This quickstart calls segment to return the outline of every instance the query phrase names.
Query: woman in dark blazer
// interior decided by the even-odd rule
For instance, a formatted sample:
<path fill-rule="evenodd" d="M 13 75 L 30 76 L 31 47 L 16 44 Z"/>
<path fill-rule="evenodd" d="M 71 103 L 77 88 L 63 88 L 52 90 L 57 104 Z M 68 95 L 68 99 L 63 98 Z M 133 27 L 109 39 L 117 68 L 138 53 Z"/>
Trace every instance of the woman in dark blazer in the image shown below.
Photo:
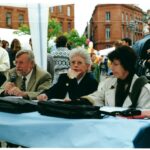
<path fill-rule="evenodd" d="M 98 83 L 97 82 L 91 73 L 89 72 L 91 64 L 91 59 L 89 54 L 86 49 L 80 48 L 76 48 L 72 50 L 71 49 L 69 58 L 70 60 L 70 64 L 71 68 L 69 69 L 67 73 L 65 73 L 61 74 L 56 84 L 55 84 L 49 89 L 40 94 L 37 98 L 39 100 L 44 100 L 56 98 L 59 99 L 64 99 L 68 100 L 69 99 L 74 100 L 80 98 L 80 97 L 91 93 L 97 90 Z"/>

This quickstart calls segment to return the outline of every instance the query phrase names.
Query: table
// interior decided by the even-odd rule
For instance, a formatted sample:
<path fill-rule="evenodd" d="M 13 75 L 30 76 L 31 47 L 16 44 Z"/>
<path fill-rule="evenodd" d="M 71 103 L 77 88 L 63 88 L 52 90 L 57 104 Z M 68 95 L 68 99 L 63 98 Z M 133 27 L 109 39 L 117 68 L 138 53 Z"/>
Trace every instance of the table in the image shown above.
<path fill-rule="evenodd" d="M 133 141 L 139 131 L 144 127 L 150 124 L 150 120 L 136 120 L 120 118 L 113 117 L 109 117 L 102 119 L 67 119 L 54 117 L 44 116 L 40 115 L 38 112 L 15 114 L 0 112 L 0 139 L 6 141 L 28 147 L 37 148 L 80 148 L 122 148 L 133 148 Z"/>

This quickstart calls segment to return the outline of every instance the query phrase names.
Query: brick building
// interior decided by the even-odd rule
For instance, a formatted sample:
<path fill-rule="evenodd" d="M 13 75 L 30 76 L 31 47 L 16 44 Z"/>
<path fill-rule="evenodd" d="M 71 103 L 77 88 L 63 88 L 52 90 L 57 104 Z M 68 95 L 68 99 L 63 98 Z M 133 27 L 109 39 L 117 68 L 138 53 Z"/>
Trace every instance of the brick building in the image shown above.
<path fill-rule="evenodd" d="M 60 6 L 50 7 L 50 18 L 57 18 L 57 20 L 61 23 L 63 32 L 68 32 L 72 29 L 74 28 L 74 4 L 70 4 L 72 5 L 64 5 Z"/>
<path fill-rule="evenodd" d="M 134 41 L 135 41 L 142 38 L 143 36 L 142 30 L 143 28 L 143 23 L 142 21 L 143 13 L 142 9 L 141 9 L 134 5 L 120 4 L 101 4 L 96 6 L 94 11 L 93 12 L 92 17 L 90 21 L 90 37 L 94 44 L 94 48 L 98 50 L 103 49 L 110 47 L 112 47 L 115 41 L 121 39 L 125 37 L 129 37 Z"/>
<path fill-rule="evenodd" d="M 28 13 L 27 8 L 14 7 L 4 6 L 0 6 L 0 28 L 18 29 L 21 24 L 28 24 L 29 26 Z M 57 20 L 61 23 L 62 27 L 62 30 L 65 32 L 69 31 L 74 28 L 74 6 L 73 4 L 71 5 L 66 5 L 51 7 L 49 9 L 50 14 L 50 18 L 57 18 Z"/>
<path fill-rule="evenodd" d="M 13 7 L 5 6 L 0 6 L 0 28 L 18 29 L 18 27 L 22 24 L 28 24 L 28 13 L 26 8 Z"/>

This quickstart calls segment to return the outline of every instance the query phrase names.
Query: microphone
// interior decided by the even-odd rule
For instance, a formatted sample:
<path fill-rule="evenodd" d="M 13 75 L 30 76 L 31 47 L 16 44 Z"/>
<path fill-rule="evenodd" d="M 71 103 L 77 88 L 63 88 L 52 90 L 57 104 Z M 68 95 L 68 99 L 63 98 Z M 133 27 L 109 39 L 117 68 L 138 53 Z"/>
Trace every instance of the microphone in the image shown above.
<path fill-rule="evenodd" d="M 111 89 L 112 89 L 116 88 L 112 85 L 110 88 Z"/>
<path fill-rule="evenodd" d="M 10 82 L 14 82 L 12 83 L 16 82 L 16 74 L 14 73 L 12 74 L 11 74 L 10 78 Z"/>

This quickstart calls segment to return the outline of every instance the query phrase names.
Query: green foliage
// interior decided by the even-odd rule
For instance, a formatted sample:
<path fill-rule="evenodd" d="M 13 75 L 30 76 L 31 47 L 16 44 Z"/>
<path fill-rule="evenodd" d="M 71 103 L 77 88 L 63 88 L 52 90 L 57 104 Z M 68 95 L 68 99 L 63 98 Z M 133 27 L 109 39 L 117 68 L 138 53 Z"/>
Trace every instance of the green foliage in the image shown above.
<path fill-rule="evenodd" d="M 62 28 L 60 23 L 55 19 L 50 19 L 48 23 L 48 39 L 53 38 L 51 37 L 56 37 L 61 34 L 62 34 Z M 18 31 L 14 31 L 14 33 L 19 35 L 28 34 L 30 35 L 30 29 L 28 25 L 24 24 L 22 24 L 18 29 Z"/>
<path fill-rule="evenodd" d="M 85 47 L 86 45 L 86 37 L 83 35 L 80 37 L 78 33 L 75 29 L 73 29 L 69 32 L 67 33 L 63 33 L 62 30 L 61 24 L 55 19 L 50 19 L 48 23 L 48 40 L 53 38 L 54 37 L 58 37 L 58 36 L 63 34 L 68 38 L 68 42 L 71 46 L 71 48 L 73 48 L 84 45 Z M 28 25 L 24 24 L 22 24 L 21 27 L 18 28 L 19 31 L 15 31 L 14 33 L 20 35 L 26 34 L 30 34 L 30 29 Z M 50 52 L 51 48 L 50 46 L 48 49 L 48 52 Z"/>
<path fill-rule="evenodd" d="M 50 19 L 48 23 L 48 39 L 51 39 L 49 38 L 60 36 L 58 35 L 62 34 L 62 29 L 61 24 L 56 20 L 58 19 Z"/>
<path fill-rule="evenodd" d="M 80 46 L 85 45 L 86 41 L 86 37 L 83 35 L 80 37 L 78 33 L 74 28 L 73 31 L 72 29 L 69 33 L 65 33 L 66 37 L 67 36 L 69 44 L 70 42 L 71 44 L 71 48 L 74 48 Z"/>
<path fill-rule="evenodd" d="M 25 34 L 30 35 L 30 29 L 28 25 L 24 24 L 22 24 L 18 29 L 18 31 L 14 31 L 15 34 L 22 35 L 27 35 Z"/>

